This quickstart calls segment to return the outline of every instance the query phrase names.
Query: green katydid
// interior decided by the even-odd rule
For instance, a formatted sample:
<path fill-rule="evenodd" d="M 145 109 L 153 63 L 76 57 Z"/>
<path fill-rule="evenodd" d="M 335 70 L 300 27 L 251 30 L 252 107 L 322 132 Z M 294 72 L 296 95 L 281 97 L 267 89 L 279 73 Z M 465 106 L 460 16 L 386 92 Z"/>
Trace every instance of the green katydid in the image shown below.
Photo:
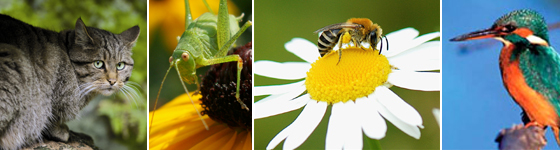
<path fill-rule="evenodd" d="M 170 66 L 166 73 L 160 86 L 154 107 L 154 111 L 150 123 L 150 133 L 160 92 L 164 82 L 171 68 L 175 67 L 185 91 L 188 94 L 192 104 L 195 105 L 184 83 L 193 84 L 197 84 L 197 92 L 200 88 L 196 73 L 196 69 L 206 66 L 223 63 L 237 61 L 237 79 L 236 96 L 237 100 L 240 104 L 242 109 L 250 110 L 239 98 L 240 80 L 241 71 L 243 67 L 243 60 L 237 54 L 231 55 L 226 54 L 236 40 L 246 29 L 252 25 L 251 21 L 248 21 L 240 28 L 238 24 L 242 17 L 237 17 L 228 14 L 227 0 L 220 0 L 219 11 L 217 16 L 212 13 L 205 0 L 203 0 L 210 12 L 202 14 L 193 22 L 188 0 L 185 0 L 185 8 L 186 12 L 185 19 L 185 30 L 179 39 L 178 44 L 169 60 Z M 202 118 L 199 110 L 195 108 L 199 117 Z M 207 124 L 201 119 L 206 129 L 208 130 Z"/>

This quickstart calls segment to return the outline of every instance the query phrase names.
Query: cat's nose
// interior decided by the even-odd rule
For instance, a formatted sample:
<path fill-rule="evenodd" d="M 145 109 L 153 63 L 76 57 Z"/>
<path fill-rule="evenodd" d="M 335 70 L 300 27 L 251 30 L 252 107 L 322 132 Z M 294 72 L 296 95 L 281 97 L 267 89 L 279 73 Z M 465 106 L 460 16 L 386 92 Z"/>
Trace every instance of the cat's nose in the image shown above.
<path fill-rule="evenodd" d="M 109 79 L 108 80 L 108 81 L 112 87 L 116 82 L 116 79 L 111 78 Z"/>

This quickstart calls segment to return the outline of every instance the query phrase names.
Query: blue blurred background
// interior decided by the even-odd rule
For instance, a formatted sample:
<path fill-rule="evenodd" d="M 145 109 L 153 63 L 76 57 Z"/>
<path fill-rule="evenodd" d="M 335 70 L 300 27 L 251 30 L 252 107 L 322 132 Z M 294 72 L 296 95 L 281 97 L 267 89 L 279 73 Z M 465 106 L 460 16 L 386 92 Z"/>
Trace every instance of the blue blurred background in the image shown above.
<path fill-rule="evenodd" d="M 509 128 L 514 124 L 521 124 L 521 110 L 509 95 L 503 86 L 498 63 L 498 58 L 502 45 L 499 41 L 490 39 L 462 42 L 449 42 L 449 39 L 462 34 L 490 27 L 494 21 L 503 15 L 514 10 L 529 8 L 537 11 L 551 24 L 560 22 L 560 2 L 551 0 L 529 1 L 513 0 L 505 0 L 489 1 L 483 0 L 461 1 L 452 1 L 448 0 L 442 2 L 443 52 L 443 82 L 442 105 L 443 124 L 442 135 L 443 149 L 497 149 L 497 143 L 493 142 L 501 129 Z M 558 50 L 560 43 L 560 30 L 555 29 L 550 31 L 550 44 Z M 544 149 L 558 148 L 551 131 L 547 131 L 546 137 L 549 143 Z"/>

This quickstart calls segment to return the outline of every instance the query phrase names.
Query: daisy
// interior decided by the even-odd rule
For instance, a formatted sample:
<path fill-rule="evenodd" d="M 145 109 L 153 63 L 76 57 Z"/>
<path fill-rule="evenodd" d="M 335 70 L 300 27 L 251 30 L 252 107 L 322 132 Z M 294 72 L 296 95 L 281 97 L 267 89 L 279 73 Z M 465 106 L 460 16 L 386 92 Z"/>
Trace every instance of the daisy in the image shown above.
<path fill-rule="evenodd" d="M 371 139 L 383 139 L 387 128 L 383 117 L 405 133 L 416 139 L 420 139 L 420 132 L 419 128 L 423 128 L 422 119 L 418 112 L 397 95 L 389 89 L 393 85 L 407 89 L 425 91 L 441 91 L 441 77 L 439 72 L 425 72 L 433 70 L 441 70 L 440 41 L 428 41 L 440 36 L 439 32 L 430 33 L 418 37 L 418 31 L 412 28 L 406 28 L 386 35 L 390 42 L 390 51 L 383 51 L 381 56 L 378 51 L 368 47 L 365 49 L 346 46 L 342 48 L 342 56 L 338 65 L 338 53 L 330 53 L 321 58 L 314 43 L 301 38 L 295 38 L 285 44 L 286 49 L 307 62 L 286 62 L 282 63 L 264 60 L 255 62 L 255 74 L 278 79 L 289 80 L 305 79 L 306 80 L 284 85 L 257 86 L 253 92 L 255 96 L 271 95 L 255 103 L 253 109 L 253 118 L 258 119 L 273 116 L 305 107 L 301 113 L 294 122 L 280 132 L 269 143 L 266 149 L 273 149 L 281 142 L 285 140 L 283 149 L 293 149 L 299 147 L 310 135 L 324 116 L 328 106 L 332 104 L 332 111 L 329 120 L 326 138 L 326 149 L 363 148 L 362 132 Z"/>

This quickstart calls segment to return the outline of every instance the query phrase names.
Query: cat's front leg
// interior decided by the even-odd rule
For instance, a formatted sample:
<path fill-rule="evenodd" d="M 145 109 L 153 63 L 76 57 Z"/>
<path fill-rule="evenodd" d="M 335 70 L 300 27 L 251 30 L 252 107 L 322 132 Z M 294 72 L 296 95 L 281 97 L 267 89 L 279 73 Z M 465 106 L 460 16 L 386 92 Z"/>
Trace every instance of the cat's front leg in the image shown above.
<path fill-rule="evenodd" d="M 53 125 L 47 130 L 48 138 L 54 140 L 58 141 L 67 142 L 69 138 L 69 130 L 66 124 L 64 123 L 57 123 L 59 124 Z"/>

